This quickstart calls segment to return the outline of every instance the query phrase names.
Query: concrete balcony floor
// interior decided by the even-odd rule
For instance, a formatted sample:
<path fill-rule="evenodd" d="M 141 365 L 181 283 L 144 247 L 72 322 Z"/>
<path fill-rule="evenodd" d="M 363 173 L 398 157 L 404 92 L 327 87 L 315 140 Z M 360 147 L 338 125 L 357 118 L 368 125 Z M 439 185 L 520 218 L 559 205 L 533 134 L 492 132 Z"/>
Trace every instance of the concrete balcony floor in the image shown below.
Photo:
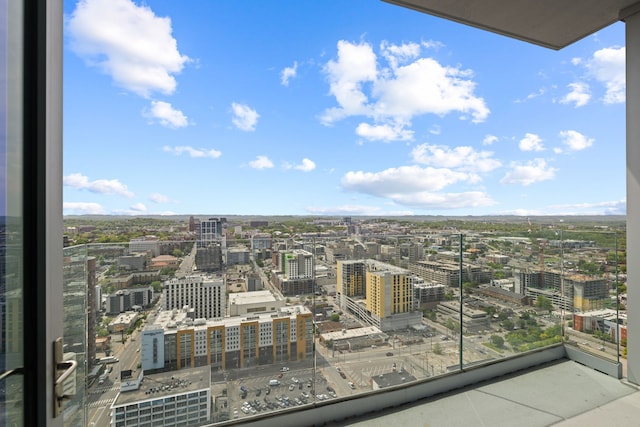
<path fill-rule="evenodd" d="M 624 380 L 615 379 L 571 360 L 564 359 L 558 361 L 446 393 L 403 406 L 330 426 L 369 427 L 457 426 L 526 427 L 559 426 L 563 427 L 608 426 L 640 426 L 640 389 Z"/>

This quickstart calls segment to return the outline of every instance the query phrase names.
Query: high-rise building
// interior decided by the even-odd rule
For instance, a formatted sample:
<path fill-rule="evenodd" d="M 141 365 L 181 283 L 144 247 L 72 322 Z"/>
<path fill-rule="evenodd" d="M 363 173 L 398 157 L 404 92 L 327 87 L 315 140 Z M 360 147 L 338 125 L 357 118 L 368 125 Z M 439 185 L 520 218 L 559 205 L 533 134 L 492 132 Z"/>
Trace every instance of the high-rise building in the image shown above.
<path fill-rule="evenodd" d="M 375 262 L 369 262 L 366 277 L 366 307 L 372 314 L 381 319 L 399 313 L 406 313 L 412 311 L 412 289 L 410 277 L 410 273 L 406 270 Z"/>
<path fill-rule="evenodd" d="M 86 341 L 86 359 L 88 364 L 92 365 L 95 358 L 96 351 L 94 338 L 96 334 L 96 321 L 95 290 L 97 282 L 96 271 L 96 258 L 82 254 L 75 254 L 64 259 L 64 276 L 68 284 L 64 290 L 64 298 L 66 309 L 64 313 L 66 330 L 65 336 L 72 344 L 69 350 L 84 355 L 84 348 L 72 348 L 81 347 Z M 84 330 L 86 324 L 86 334 Z"/>
<path fill-rule="evenodd" d="M 163 302 L 165 310 L 178 309 L 188 306 L 194 309 L 196 318 L 204 318 L 208 319 L 225 317 L 226 308 L 226 286 L 222 277 L 203 275 L 189 275 L 183 278 L 174 278 L 165 282 L 163 286 Z"/>
<path fill-rule="evenodd" d="M 212 242 L 219 242 L 224 235 L 223 228 L 224 223 L 223 218 L 210 218 L 205 220 L 199 219 L 195 220 L 197 238 L 199 247 L 205 247 Z"/>
<path fill-rule="evenodd" d="M 155 257 L 160 255 L 160 242 L 156 236 L 144 236 L 146 237 L 131 239 L 129 243 L 129 253 L 140 253 L 138 252 L 147 253 L 149 250 L 151 253 L 151 257 Z"/>
<path fill-rule="evenodd" d="M 360 260 L 358 261 L 342 261 L 338 263 L 336 293 L 336 299 L 342 309 L 350 312 L 367 323 L 384 330 L 401 329 L 421 322 L 422 314 L 414 310 L 413 301 L 414 292 L 413 281 L 410 271 L 374 260 Z M 360 300 L 364 297 L 364 301 Z"/>
<path fill-rule="evenodd" d="M 283 273 L 285 279 L 309 279 L 313 278 L 314 268 L 313 256 L 310 252 L 299 249 L 295 249 L 280 253 L 278 259 L 278 267 Z"/>
<path fill-rule="evenodd" d="M 198 271 L 207 272 L 216 272 L 221 271 L 223 266 L 222 249 L 220 243 L 212 242 L 205 247 L 197 247 L 195 258 L 195 266 Z"/>
<path fill-rule="evenodd" d="M 337 266 L 337 275 L 336 292 L 349 297 L 365 297 L 365 262 L 361 260 L 359 261 L 338 261 Z"/>

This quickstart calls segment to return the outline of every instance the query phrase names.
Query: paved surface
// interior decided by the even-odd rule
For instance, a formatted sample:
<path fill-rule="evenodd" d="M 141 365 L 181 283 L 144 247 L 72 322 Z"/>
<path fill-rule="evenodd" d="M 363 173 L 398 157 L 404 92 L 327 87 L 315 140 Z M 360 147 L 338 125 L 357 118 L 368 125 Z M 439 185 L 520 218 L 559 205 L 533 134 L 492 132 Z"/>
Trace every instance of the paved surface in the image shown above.
<path fill-rule="evenodd" d="M 572 361 L 563 361 L 523 373 L 517 374 L 455 392 L 432 398 L 400 408 L 340 425 L 355 427 L 386 427 L 392 425 L 442 427 L 458 426 L 525 427 L 559 426 L 564 427 L 607 426 L 640 426 L 640 390 L 622 380 L 610 377 Z"/>

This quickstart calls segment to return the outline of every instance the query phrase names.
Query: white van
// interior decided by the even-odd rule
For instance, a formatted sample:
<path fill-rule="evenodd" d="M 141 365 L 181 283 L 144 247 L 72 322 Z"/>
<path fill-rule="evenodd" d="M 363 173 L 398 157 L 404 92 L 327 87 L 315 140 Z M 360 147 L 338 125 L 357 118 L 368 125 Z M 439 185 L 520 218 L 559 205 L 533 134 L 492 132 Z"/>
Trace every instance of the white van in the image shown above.
<path fill-rule="evenodd" d="M 269 385 L 272 386 L 278 386 L 280 385 L 280 381 L 276 379 L 273 379 L 269 381 Z"/>

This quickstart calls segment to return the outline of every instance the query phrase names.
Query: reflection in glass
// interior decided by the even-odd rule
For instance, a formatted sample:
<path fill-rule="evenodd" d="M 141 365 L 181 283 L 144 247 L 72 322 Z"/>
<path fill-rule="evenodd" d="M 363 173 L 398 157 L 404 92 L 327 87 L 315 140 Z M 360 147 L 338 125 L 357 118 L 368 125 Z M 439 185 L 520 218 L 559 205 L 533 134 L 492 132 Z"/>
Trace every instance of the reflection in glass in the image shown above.
<path fill-rule="evenodd" d="M 485 231 L 488 226 L 451 231 L 416 225 L 411 235 L 393 236 L 372 233 L 358 236 L 275 238 L 268 245 L 254 246 L 245 240 L 210 241 L 201 246 L 192 241 L 164 241 L 84 245 L 65 249 L 65 283 L 68 315 L 64 318 L 76 326 L 64 340 L 70 347 L 83 340 L 74 334 L 82 324 L 80 312 L 99 314 L 87 324 L 95 325 L 93 353 L 86 356 L 69 348 L 87 367 L 85 380 L 90 390 L 87 419 L 92 421 L 105 400 L 119 409 L 108 416 L 128 421 L 140 416 L 139 402 L 157 402 L 158 414 L 178 420 L 177 398 L 197 391 L 175 392 L 171 381 L 189 379 L 195 388 L 210 389 L 213 397 L 208 419 L 213 422 L 278 412 L 291 408 L 430 379 L 492 361 L 509 358 L 564 342 L 593 352 L 598 356 L 616 360 L 616 336 L 624 337 L 624 321 L 617 321 L 620 257 L 616 234 L 533 226 L 515 227 L 507 232 Z M 113 357 L 113 372 L 102 386 L 98 381 Z M 87 296 L 95 286 L 95 297 Z"/>
<path fill-rule="evenodd" d="M 23 379 L 20 373 L 23 365 L 24 332 L 23 311 L 23 272 L 24 265 L 23 250 L 22 175 L 22 154 L 23 150 L 22 127 L 23 106 L 21 102 L 22 80 L 22 26 L 23 2 L 0 0 L 0 79 L 0 334 L 0 374 L 9 375 L 0 381 L 0 420 L 8 425 L 23 425 Z"/>

